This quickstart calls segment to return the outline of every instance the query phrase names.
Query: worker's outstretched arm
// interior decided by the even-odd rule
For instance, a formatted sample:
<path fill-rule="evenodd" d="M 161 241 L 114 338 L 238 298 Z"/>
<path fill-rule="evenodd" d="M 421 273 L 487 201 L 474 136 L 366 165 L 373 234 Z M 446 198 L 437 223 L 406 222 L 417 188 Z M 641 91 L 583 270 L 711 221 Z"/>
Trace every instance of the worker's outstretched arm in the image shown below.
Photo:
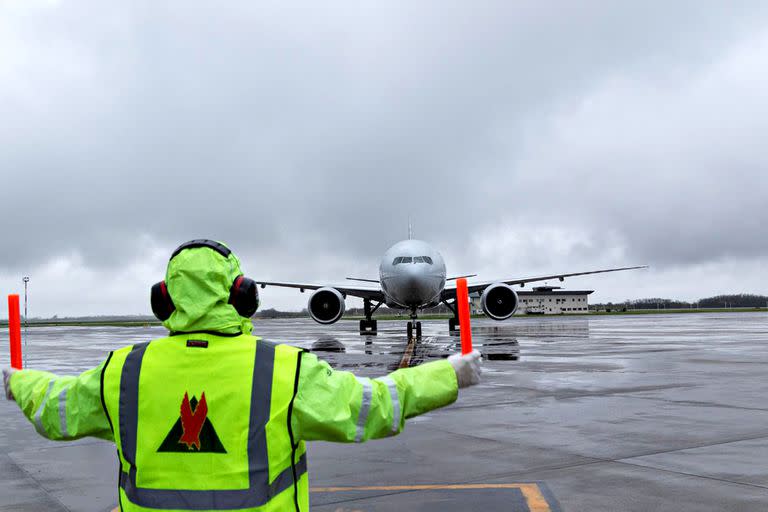
<path fill-rule="evenodd" d="M 6 381 L 8 397 L 16 401 L 25 415 L 30 420 L 41 435 L 53 440 L 70 440 L 88 436 L 93 436 L 108 440 L 113 440 L 112 432 L 101 402 L 101 375 L 104 362 L 102 364 L 77 376 L 60 376 L 47 372 L 35 370 L 22 370 L 11 373 Z"/>
<path fill-rule="evenodd" d="M 398 370 L 384 377 L 373 379 L 357 377 L 349 372 L 333 370 L 325 361 L 318 360 L 314 354 L 305 353 L 302 357 L 298 391 L 294 404 L 292 427 L 300 439 L 342 442 L 358 442 L 396 435 L 401 431 L 407 419 L 450 404 L 456 400 L 458 389 L 457 373 L 452 363 L 446 360 L 433 362 L 410 368 Z"/>

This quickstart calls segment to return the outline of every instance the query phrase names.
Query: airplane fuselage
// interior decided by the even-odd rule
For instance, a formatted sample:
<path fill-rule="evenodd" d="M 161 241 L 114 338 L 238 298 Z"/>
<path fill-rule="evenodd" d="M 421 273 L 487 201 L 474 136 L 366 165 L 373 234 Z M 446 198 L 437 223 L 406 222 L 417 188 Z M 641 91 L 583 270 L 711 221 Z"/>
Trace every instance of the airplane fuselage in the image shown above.
<path fill-rule="evenodd" d="M 446 269 L 444 261 L 440 253 L 427 243 L 419 240 L 405 240 L 395 244 L 386 251 L 380 263 L 379 276 L 382 290 L 386 298 L 386 304 L 390 307 L 413 309 L 438 305 L 446 280 Z"/>

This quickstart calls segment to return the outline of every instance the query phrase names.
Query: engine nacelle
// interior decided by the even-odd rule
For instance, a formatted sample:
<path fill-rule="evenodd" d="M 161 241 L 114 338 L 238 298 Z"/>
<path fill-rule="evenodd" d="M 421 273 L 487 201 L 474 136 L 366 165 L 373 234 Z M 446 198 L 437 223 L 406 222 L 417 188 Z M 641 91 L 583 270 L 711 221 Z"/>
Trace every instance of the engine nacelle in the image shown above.
<path fill-rule="evenodd" d="M 321 324 L 331 324 L 337 322 L 343 315 L 345 311 L 345 300 L 343 295 L 337 289 L 330 287 L 324 287 L 313 292 L 308 301 L 308 311 L 312 319 Z"/>
<path fill-rule="evenodd" d="M 489 317 L 495 320 L 504 320 L 512 316 L 515 312 L 518 306 L 518 296 L 512 287 L 503 283 L 494 283 L 487 287 L 483 292 L 481 298 L 481 306 L 485 314 Z"/>

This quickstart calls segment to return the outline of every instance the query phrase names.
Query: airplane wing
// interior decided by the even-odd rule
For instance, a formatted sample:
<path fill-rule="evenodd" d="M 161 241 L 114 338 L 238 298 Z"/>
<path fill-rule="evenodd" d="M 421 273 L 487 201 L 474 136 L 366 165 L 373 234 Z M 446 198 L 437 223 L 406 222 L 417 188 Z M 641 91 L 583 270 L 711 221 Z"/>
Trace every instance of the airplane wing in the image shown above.
<path fill-rule="evenodd" d="M 634 266 L 628 267 L 606 269 L 573 273 L 559 274 L 518 279 L 504 279 L 474 283 L 468 283 L 468 289 L 469 293 L 482 291 L 488 286 L 495 283 L 503 283 L 509 285 L 519 285 L 523 286 L 528 283 L 538 282 L 556 279 L 563 282 L 565 278 L 594 274 L 622 271 L 647 268 L 649 266 Z M 456 281 L 447 283 L 442 293 L 442 300 L 455 298 L 456 294 Z"/>
<path fill-rule="evenodd" d="M 376 301 L 384 301 L 384 294 L 379 286 L 340 285 L 284 282 L 260 281 L 256 279 L 256 283 L 262 288 L 269 286 L 292 288 L 299 289 L 302 293 L 305 290 L 316 290 L 325 287 L 330 287 L 334 288 L 346 296 L 353 296 Z"/>

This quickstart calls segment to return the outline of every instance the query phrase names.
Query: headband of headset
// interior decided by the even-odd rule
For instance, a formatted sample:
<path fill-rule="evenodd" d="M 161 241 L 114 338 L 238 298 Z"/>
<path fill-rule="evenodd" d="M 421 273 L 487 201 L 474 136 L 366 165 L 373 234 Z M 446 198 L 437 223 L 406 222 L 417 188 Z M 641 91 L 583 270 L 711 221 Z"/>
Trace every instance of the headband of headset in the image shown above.
<path fill-rule="evenodd" d="M 259 301 L 257 285 L 253 280 L 241 275 L 236 277 L 230 288 L 230 294 L 228 303 L 234 307 L 240 316 L 249 318 L 258 310 Z M 154 314 L 159 320 L 166 321 L 176 309 L 164 280 L 152 286 L 151 291 L 151 306 Z M 204 247 L 211 249 L 228 258 L 232 251 L 221 243 L 207 239 L 196 239 L 182 244 L 171 254 L 170 261 L 185 249 Z"/>
<path fill-rule="evenodd" d="M 228 258 L 232 251 L 229 248 L 218 242 L 206 239 L 195 239 L 181 244 L 172 254 L 169 260 L 171 260 L 184 250 L 190 248 L 207 247 L 221 254 L 224 258 Z"/>

